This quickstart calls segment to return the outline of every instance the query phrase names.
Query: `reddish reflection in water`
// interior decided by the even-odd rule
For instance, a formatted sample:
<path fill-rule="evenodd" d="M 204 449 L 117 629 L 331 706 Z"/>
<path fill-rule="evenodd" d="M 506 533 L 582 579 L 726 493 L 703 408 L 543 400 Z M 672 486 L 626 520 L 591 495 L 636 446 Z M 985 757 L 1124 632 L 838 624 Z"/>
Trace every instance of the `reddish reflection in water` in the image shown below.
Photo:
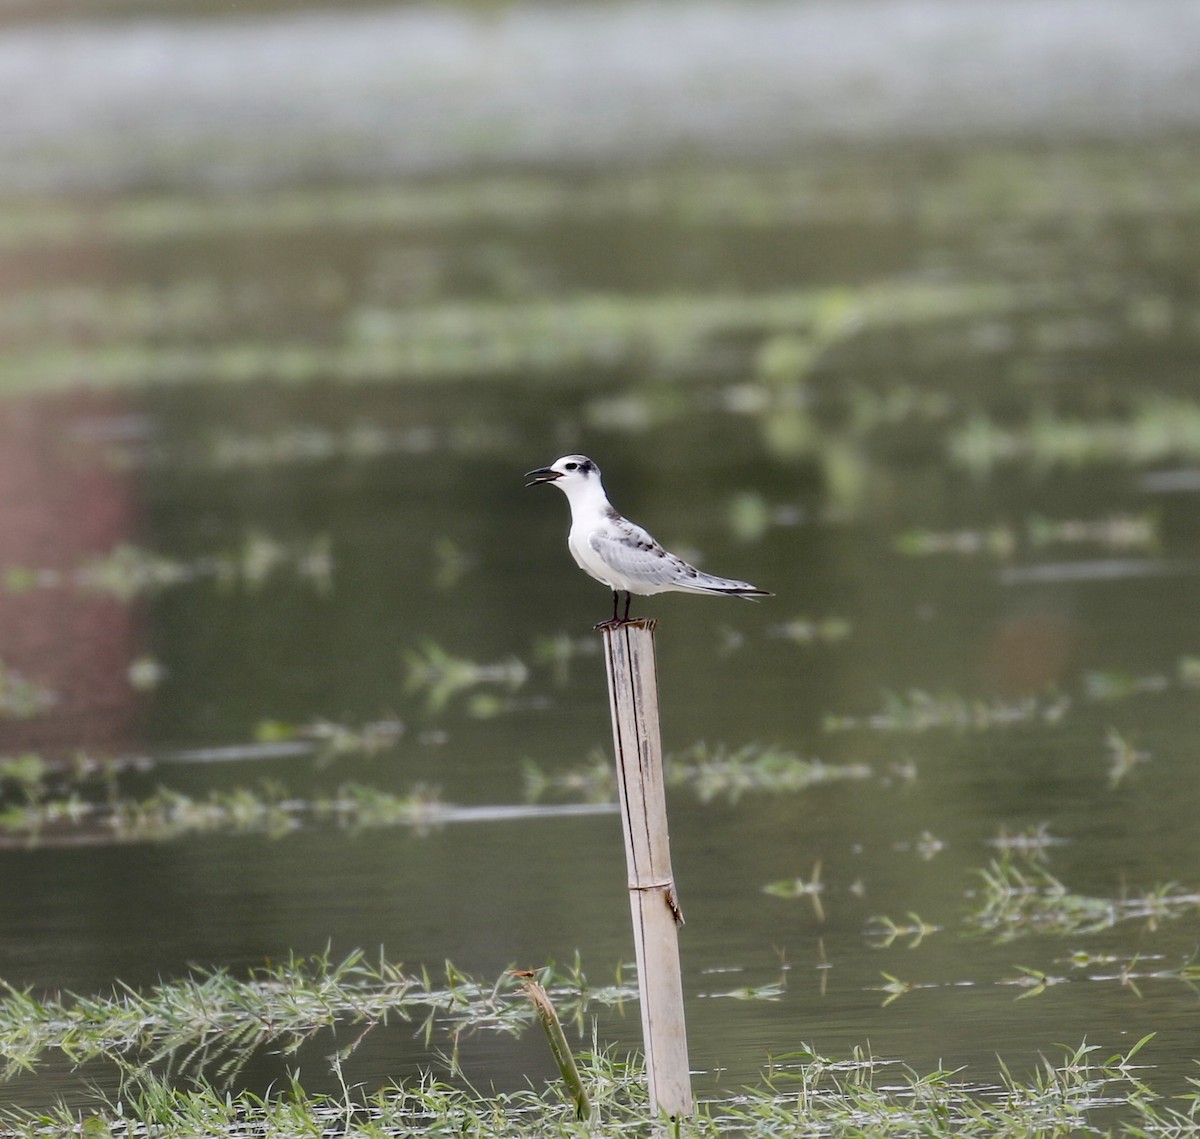
<path fill-rule="evenodd" d="M 1017 697 L 1048 690 L 1063 683 L 1070 673 L 1081 631 L 1067 613 L 1043 610 L 1011 616 L 1000 625 L 984 646 L 984 675 L 994 690 L 1006 697 Z"/>
<path fill-rule="evenodd" d="M 14 715 L 11 707 L 0 713 L 0 755 L 31 748 L 50 758 L 78 747 L 116 750 L 127 743 L 138 698 L 128 676 L 140 642 L 138 606 L 70 583 L 69 573 L 82 562 L 134 540 L 139 519 L 131 473 L 117 469 L 108 458 L 106 441 L 113 426 L 126 421 L 126 403 L 116 396 L 85 393 L 0 403 L 0 658 L 6 671 L 53 694 L 53 702 L 33 714 Z M 67 576 L 60 584 L 18 584 L 27 571 L 63 571 Z"/>

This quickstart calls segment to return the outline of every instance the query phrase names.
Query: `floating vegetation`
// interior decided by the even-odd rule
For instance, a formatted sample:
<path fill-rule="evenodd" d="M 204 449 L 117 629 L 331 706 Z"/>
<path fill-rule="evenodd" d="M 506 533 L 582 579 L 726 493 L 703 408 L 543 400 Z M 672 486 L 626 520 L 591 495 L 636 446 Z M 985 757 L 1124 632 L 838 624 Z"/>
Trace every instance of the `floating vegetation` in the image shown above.
<path fill-rule="evenodd" d="M 1010 557 L 1017 549 L 1017 537 L 1013 528 L 1005 525 L 997 525 L 988 529 L 941 532 L 922 530 L 911 530 L 901 533 L 894 539 L 893 546 L 898 553 L 913 556 L 924 556 L 948 554 L 969 555 L 987 554 L 1004 558 Z"/>
<path fill-rule="evenodd" d="M 1000 851 L 1019 855 L 1027 859 L 1040 862 L 1046 860 L 1048 849 L 1054 846 L 1068 845 L 1070 840 L 1051 835 L 1048 823 L 1041 823 L 1035 827 L 1013 833 L 1003 829 L 995 838 L 985 840 L 986 844 L 994 847 Z"/>
<path fill-rule="evenodd" d="M 767 631 L 769 636 L 803 645 L 816 644 L 828 645 L 841 643 L 849 637 L 852 631 L 850 622 L 843 617 L 830 617 L 815 619 L 800 617 L 781 623 L 768 626 Z"/>
<path fill-rule="evenodd" d="M 743 986 L 728 990 L 701 993 L 696 995 L 711 999 L 724 998 L 745 1001 L 779 1001 L 787 993 L 786 979 L 782 978 L 778 981 L 752 986 Z"/>
<path fill-rule="evenodd" d="M 292 425 L 261 433 L 240 432 L 226 427 L 198 444 L 190 457 L 197 465 L 216 470 L 252 469 L 344 459 L 365 460 L 396 454 L 426 454 L 435 449 L 439 441 L 432 428 L 418 424 L 391 429 L 373 423 L 363 422 L 340 428 L 314 423 Z M 163 461 L 176 461 L 176 456 L 163 454 Z M 153 461 L 156 453 L 152 452 L 141 461 Z"/>
<path fill-rule="evenodd" d="M 914 842 L 904 841 L 896 843 L 893 848 L 899 852 L 915 852 L 922 861 L 929 862 L 946 849 L 946 843 L 928 830 L 924 830 Z"/>
<path fill-rule="evenodd" d="M 122 985 L 110 996 L 41 999 L 0 982 L 0 1051 L 5 1077 L 36 1070 L 50 1052 L 64 1054 L 77 1065 L 102 1058 L 129 1066 L 164 1065 L 169 1075 L 201 1075 L 210 1070 L 224 1084 L 256 1053 L 267 1047 L 291 1055 L 306 1041 L 341 1024 L 364 1026 L 348 1050 L 353 1051 L 370 1029 L 394 1019 L 422 1022 L 426 1035 L 438 1024 L 455 1036 L 474 1030 L 520 1033 L 533 1017 L 517 978 L 507 972 L 495 981 L 479 982 L 446 962 L 444 983 L 434 984 L 425 970 L 417 977 L 383 958 L 371 965 L 359 951 L 336 963 L 326 954 L 259 966 L 241 980 L 224 969 L 206 971 L 141 992 Z M 623 984 L 590 987 L 577 963 L 574 969 L 539 971 L 559 1010 L 580 1024 L 587 1008 L 637 1000 L 637 989 Z"/>
<path fill-rule="evenodd" d="M 339 758 L 350 755 L 372 758 L 394 747 L 405 731 L 404 724 L 396 720 L 384 720 L 369 722 L 357 728 L 322 719 L 307 724 L 293 725 L 272 721 L 265 721 L 256 726 L 255 739 L 261 743 L 274 743 L 282 741 L 303 741 L 311 744 L 318 766 L 327 766 Z"/>
<path fill-rule="evenodd" d="M 343 783 L 333 794 L 303 798 L 292 795 L 279 781 L 264 781 L 254 788 L 241 787 L 197 797 L 164 787 L 144 799 L 121 797 L 112 786 L 104 801 L 86 798 L 76 789 L 54 798 L 46 791 L 45 782 L 22 783 L 11 782 L 27 792 L 24 800 L 0 807 L 0 847 L 68 846 L 163 842 L 204 834 L 258 835 L 278 839 L 306 826 L 332 826 L 352 832 L 379 827 L 408 827 L 423 835 L 448 824 L 493 822 L 611 812 L 611 803 L 536 806 L 527 804 L 462 806 L 442 802 L 435 791 L 418 785 L 405 795 L 354 782 Z"/>
<path fill-rule="evenodd" d="M 749 744 L 733 751 L 724 745 L 696 744 L 682 752 L 669 754 L 664 759 L 664 776 L 668 785 L 690 788 L 704 803 L 720 798 L 732 803 L 748 793 L 795 793 L 823 783 L 871 778 L 874 770 L 867 764 L 829 764 L 815 758 L 807 759 L 788 750 L 761 744 Z M 522 764 L 527 799 L 537 801 L 549 793 L 594 802 L 612 801 L 616 793 L 613 763 L 609 755 L 596 750 L 584 765 L 561 772 L 547 773 L 529 759 Z"/>
<path fill-rule="evenodd" d="M 536 663 L 550 665 L 554 682 L 561 687 L 569 681 L 571 663 L 579 656 L 599 656 L 601 649 L 601 642 L 597 637 L 574 638 L 563 632 L 552 635 L 535 637 L 532 649 L 532 657 Z"/>
<path fill-rule="evenodd" d="M 730 501 L 727 508 L 728 527 L 735 538 L 742 542 L 754 542 L 760 540 L 770 528 L 794 528 L 805 521 L 805 512 L 801 507 L 789 504 L 771 506 L 758 492 L 746 491 L 735 495 Z"/>
<path fill-rule="evenodd" d="M 1083 673 L 1082 682 L 1083 695 L 1091 701 L 1107 702 L 1127 699 L 1138 695 L 1162 693 L 1170 689 L 1173 683 L 1172 677 L 1163 674 L 1139 676 L 1114 670 L 1089 670 Z"/>
<path fill-rule="evenodd" d="M 28 797 L 39 794 L 49 770 L 43 758 L 35 753 L 27 753 L 13 757 L 0 757 L 0 793 L 10 787 L 15 787 Z"/>
<path fill-rule="evenodd" d="M 1083 694 L 1087 699 L 1101 702 L 1121 700 L 1136 696 L 1161 693 L 1176 688 L 1191 690 L 1200 689 L 1200 658 L 1191 655 L 1178 658 L 1173 674 L 1166 673 L 1143 675 L 1136 675 L 1116 670 L 1092 670 L 1084 672 L 1082 682 Z"/>
<path fill-rule="evenodd" d="M 1093 419 L 1071 418 L 1043 408 L 1033 413 L 1025 422 L 1008 427 L 980 412 L 950 434 L 946 446 L 953 462 L 983 477 L 1000 464 L 1020 463 L 1044 469 L 1058 467 L 1081 468 L 1102 463 L 1138 467 L 1157 463 L 1200 460 L 1200 401 L 1157 394 L 1132 395 L 1129 413 L 1125 418 Z"/>
<path fill-rule="evenodd" d="M 1077 949 L 1059 962 L 1069 964 L 1072 970 L 1088 970 L 1086 979 L 1093 982 L 1115 982 L 1142 997 L 1138 982 L 1153 981 L 1169 981 L 1182 982 L 1194 993 L 1199 992 L 1200 968 L 1193 957 L 1178 965 L 1161 965 L 1152 969 L 1143 966 L 1165 961 L 1165 955 L 1140 953 L 1130 956 L 1110 954 L 1091 954 Z"/>
<path fill-rule="evenodd" d="M 466 177 L 282 186 L 235 194 L 176 191 L 119 196 L 10 200 L 0 216 L 0 245 L 10 248 L 85 242 L 144 244 L 200 238 L 287 235 L 432 231 L 470 225 L 526 227 L 581 219 L 653 220 L 689 231 L 711 227 L 743 227 L 753 232 L 800 224 L 847 222 L 879 224 L 901 217 L 921 235 L 976 232 L 980 224 L 1097 223 L 1136 216 L 1167 217 L 1196 209 L 1197 162 L 1186 142 L 1127 139 L 1122 145 L 1062 143 L 1050 153 L 1017 142 L 952 149 L 936 169 L 918 156 L 919 180 L 904 153 L 889 158 L 892 179 L 878 177 L 879 157 L 859 152 L 808 152 L 802 163 L 706 163 L 699 177 L 694 161 L 659 167 L 599 170 L 585 179 L 547 172 L 471 173 Z"/>
<path fill-rule="evenodd" d="M 977 873 L 983 885 L 970 894 L 973 905 L 965 920 L 969 929 L 993 935 L 1001 943 L 1034 934 L 1083 935 L 1100 932 L 1128 920 L 1142 920 L 1153 930 L 1164 920 L 1173 919 L 1200 908 L 1200 894 L 1185 891 L 1170 882 L 1141 895 L 1107 899 L 1074 894 L 1045 868 L 1028 864 L 1022 870 L 1006 854 Z"/>
<path fill-rule="evenodd" d="M 1160 520 L 1156 512 L 1144 512 L 1139 514 L 1117 513 L 1104 518 L 1091 520 L 1083 519 L 1053 520 L 1036 514 L 1025 521 L 1025 537 L 1030 546 L 1036 549 L 1051 545 L 1093 544 L 1109 550 L 1139 549 L 1149 551 L 1158 550 L 1160 543 Z"/>
<path fill-rule="evenodd" d="M 84 384 L 101 387 L 206 381 L 308 383 L 315 381 L 369 382 L 554 372 L 632 360 L 667 371 L 691 366 L 715 343 L 745 333 L 793 332 L 826 336 L 825 314 L 836 307 L 840 335 L 848 337 L 867 327 L 902 327 L 981 314 L 1003 314 L 1034 304 L 1028 289 L 996 283 L 945 285 L 900 278 L 859 290 L 783 291 L 763 294 L 670 292 L 651 297 L 602 293 L 505 301 L 446 301 L 429 305 L 361 309 L 347 316 L 343 337 L 335 344 L 302 340 L 190 340 L 164 345 L 141 339 L 134 330 L 119 339 L 111 332 L 97 343 L 44 344 L 0 355 L 0 388 L 7 391 L 55 390 Z M 785 425 L 785 416 L 764 415 L 763 424 L 774 433 Z"/>
<path fill-rule="evenodd" d="M 907 938 L 907 948 L 913 949 L 919 947 L 928 935 L 942 931 L 942 926 L 924 921 L 917 914 L 909 912 L 906 921 L 896 922 L 886 916 L 878 915 L 871 917 L 864 932 L 873 948 L 882 949 L 890 948 L 898 939 Z"/>
<path fill-rule="evenodd" d="M 496 685 L 513 692 L 524 685 L 528 677 L 528 668 L 518 657 L 511 656 L 500 662 L 485 664 L 452 656 L 436 643 L 426 640 L 419 649 L 405 651 L 404 655 L 408 670 L 407 690 L 412 693 L 424 692 L 430 712 L 439 712 L 456 696 L 482 685 Z"/>
<path fill-rule="evenodd" d="M 138 692 L 150 692 L 157 688 L 166 677 L 167 671 L 163 663 L 148 655 L 140 655 L 130 662 L 126 674 L 131 687 Z"/>
<path fill-rule="evenodd" d="M 1105 743 L 1109 753 L 1108 784 L 1111 789 L 1117 788 L 1139 763 L 1147 762 L 1151 759 L 1149 753 L 1139 751 L 1116 730 L 1111 728 L 1106 733 Z"/>
<path fill-rule="evenodd" d="M 239 585 L 251 589 L 261 588 L 270 577 L 283 568 L 290 568 L 299 579 L 310 582 L 323 593 L 331 587 L 333 567 L 329 539 L 325 535 L 304 543 L 283 543 L 260 531 L 250 531 L 236 552 L 205 556 L 191 561 L 179 561 L 130 544 L 120 544 L 107 554 L 90 557 L 72 570 L 8 567 L 3 574 L 6 591 L 18 594 L 34 589 L 54 589 L 67 588 L 114 597 L 122 601 L 207 579 L 227 588 Z"/>
<path fill-rule="evenodd" d="M 1064 976 L 1052 975 L 1040 970 L 1017 966 L 1017 973 L 1015 977 L 1003 978 L 998 983 L 1004 985 L 1011 985 L 1020 987 L 1025 990 L 1018 996 L 1018 1000 L 1040 995 L 1050 987 L 1067 982 L 1068 978 Z"/>
<path fill-rule="evenodd" d="M 915 556 L 954 554 L 969 556 L 984 554 L 999 558 L 1011 558 L 1023 546 L 1035 550 L 1054 545 L 1095 545 L 1108 550 L 1131 550 L 1156 551 L 1159 547 L 1159 526 L 1157 514 L 1117 514 L 1098 520 L 1050 520 L 1038 515 L 1027 518 L 1022 527 L 1000 524 L 985 529 L 950 532 L 915 530 L 905 531 L 895 539 L 894 548 L 900 553 Z"/>
<path fill-rule="evenodd" d="M 0 794 L 13 787 L 33 802 L 45 797 L 49 785 L 77 788 L 98 780 L 111 784 L 125 772 L 149 772 L 159 767 L 187 764 L 231 763 L 313 757 L 320 768 L 347 756 L 372 758 L 395 745 L 406 728 L 397 720 L 372 721 L 356 727 L 322 719 L 298 725 L 266 720 L 258 725 L 254 742 L 150 753 L 99 755 L 80 748 L 53 760 L 35 752 L 0 758 Z"/>
<path fill-rule="evenodd" d="M 882 1007 L 887 1007 L 903 996 L 920 989 L 931 989 L 941 987 L 936 983 L 918 983 L 905 981 L 891 974 L 881 971 L 885 984 L 876 987 L 876 991 L 887 993 L 886 997 L 882 1003 Z"/>
<path fill-rule="evenodd" d="M 817 758 L 804 758 L 789 750 L 768 745 L 752 744 L 733 750 L 724 745 L 711 746 L 699 743 L 682 752 L 669 755 L 665 761 L 665 776 L 669 785 L 690 787 L 704 803 L 719 797 L 735 803 L 744 793 L 794 793 L 821 784 L 838 781 L 869 779 L 874 770 L 864 763 L 828 764 Z"/>
<path fill-rule="evenodd" d="M 814 866 L 809 879 L 797 878 L 772 882 L 762 887 L 763 892 L 775 897 L 790 899 L 805 897 L 810 900 L 817 922 L 825 921 L 825 914 L 821 899 L 825 886 L 821 879 L 821 864 L 819 860 Z"/>
<path fill-rule="evenodd" d="M 823 721 L 824 730 L 830 732 L 864 729 L 916 733 L 937 728 L 949 728 L 965 731 L 982 731 L 1021 725 L 1059 723 L 1071 706 L 1071 699 L 1065 695 L 1031 696 L 1011 701 L 969 699 L 953 693 L 934 694 L 914 689 L 905 694 L 886 693 L 884 710 L 869 716 L 826 715 Z"/>
<path fill-rule="evenodd" d="M 404 796 L 352 783 L 344 784 L 333 796 L 304 799 L 292 797 L 281 783 L 265 782 L 256 789 L 241 787 L 226 791 L 213 790 L 199 798 L 163 787 L 142 800 L 112 796 L 102 802 L 87 801 L 74 791 L 64 798 L 41 797 L 0 809 L 0 836 L 10 845 L 14 840 L 26 845 L 97 844 L 171 841 L 186 836 L 211 833 L 258 834 L 278 839 L 307 823 L 330 824 L 352 830 L 370 827 L 404 825 L 423 831 L 443 823 L 453 811 L 429 791 L 419 788 Z"/>
<path fill-rule="evenodd" d="M 445 591 L 453 589 L 476 563 L 476 559 L 471 555 L 461 550 L 453 540 L 443 535 L 436 538 L 432 541 L 433 565 L 432 582 L 436 590 Z"/>
<path fill-rule="evenodd" d="M 527 757 L 521 764 L 524 797 L 528 802 L 537 803 L 549 795 L 589 803 L 611 803 L 616 801 L 615 769 L 611 756 L 598 749 L 591 752 L 584 764 L 560 771 L 548 772 Z"/>
<path fill-rule="evenodd" d="M 58 697 L 53 691 L 29 679 L 0 661 L 0 718 L 17 719 L 29 719 L 42 713 L 57 702 Z"/>

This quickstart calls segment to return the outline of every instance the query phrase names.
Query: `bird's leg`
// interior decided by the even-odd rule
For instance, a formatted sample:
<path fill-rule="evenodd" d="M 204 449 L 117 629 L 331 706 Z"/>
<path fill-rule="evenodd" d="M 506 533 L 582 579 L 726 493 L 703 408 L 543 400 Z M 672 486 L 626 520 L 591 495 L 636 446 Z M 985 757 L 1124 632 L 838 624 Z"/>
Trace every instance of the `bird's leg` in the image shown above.
<path fill-rule="evenodd" d="M 591 628 L 596 629 L 614 629 L 625 623 L 617 615 L 617 607 L 620 602 L 620 593 L 614 588 L 612 594 L 612 617 L 606 621 L 602 621 Z M 625 621 L 629 621 L 629 594 L 625 593 Z"/>
<path fill-rule="evenodd" d="M 628 622 L 630 618 L 631 593 L 627 591 L 625 593 L 625 604 L 623 620 L 624 622 Z"/>

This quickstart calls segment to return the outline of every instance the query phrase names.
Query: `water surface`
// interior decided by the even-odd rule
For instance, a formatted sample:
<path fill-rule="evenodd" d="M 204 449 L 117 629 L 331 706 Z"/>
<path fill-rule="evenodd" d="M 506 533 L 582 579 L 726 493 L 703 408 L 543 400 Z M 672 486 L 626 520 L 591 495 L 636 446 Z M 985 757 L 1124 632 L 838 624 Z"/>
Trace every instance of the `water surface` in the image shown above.
<path fill-rule="evenodd" d="M 697 158 L 630 170 L 494 170 L 461 180 L 307 184 L 214 197 L 176 188 L 6 207 L 0 452 L 0 753 L 42 757 L 51 793 L 80 754 L 126 760 L 113 786 L 120 796 L 284 786 L 299 801 L 334 795 L 348 781 L 403 794 L 421 786 L 464 808 L 524 804 L 531 763 L 549 780 L 587 765 L 610 741 L 596 622 L 607 614 L 608 594 L 576 570 L 566 551 L 567 505 L 551 488 L 522 489 L 522 472 L 580 449 L 600 462 L 615 505 L 704 567 L 775 591 L 762 605 L 669 595 L 637 606 L 657 618 L 664 745 L 674 755 L 775 748 L 845 775 L 801 789 L 712 795 L 674 784 L 669 799 L 692 1058 L 701 1094 L 734 1088 L 804 1042 L 836 1056 L 861 1045 L 925 1071 L 941 1063 L 994 1082 L 1000 1058 L 1021 1074 L 1059 1042 L 1122 1050 L 1153 1030 L 1148 1057 L 1168 1088 L 1191 1074 L 1196 998 L 1184 975 L 1197 943 L 1194 747 L 1197 704 L 1200 418 L 1196 166 L 1187 138 L 1138 141 L 841 146 L 745 164 Z M 281 837 L 218 830 L 161 841 L 111 842 L 97 826 L 10 837 L 0 852 L 0 977 L 41 992 L 147 985 L 190 969 L 361 948 L 435 971 L 445 959 L 481 976 L 580 956 L 597 984 L 632 957 L 619 824 L 604 812 L 366 828 L 306 824 Z M 1008 856 L 1033 881 L 1044 867 L 1066 890 L 1060 923 L 986 931 L 986 870 Z M 479 1087 L 551 1076 L 549 1058 L 534 1035 L 463 1042 L 464 1073 Z M 403 1025 L 372 1034 L 353 1058 L 353 1078 L 373 1088 L 439 1062 Z M 310 747 L 263 747 L 316 723 L 401 725 L 393 746 L 320 759 Z M 27 1104 L 85 1095 L 81 1075 L 51 1070 L 11 1088 Z M 439 691 L 414 679 L 437 654 L 483 666 L 474 683 Z M 638 1042 L 637 1016 L 600 1015 L 600 1041 Z M 1115 922 L 1069 928 L 1071 906 L 1107 907 Z M 302 1057 L 313 1084 L 324 1080 L 324 1042 Z M 247 1078 L 265 1086 L 284 1062 L 266 1058 Z M 1171 882 L 1156 917 L 1134 903 Z M 580 793 L 549 789 L 544 802 L 577 802 Z M 7 780 L 6 806 L 27 794 Z"/>

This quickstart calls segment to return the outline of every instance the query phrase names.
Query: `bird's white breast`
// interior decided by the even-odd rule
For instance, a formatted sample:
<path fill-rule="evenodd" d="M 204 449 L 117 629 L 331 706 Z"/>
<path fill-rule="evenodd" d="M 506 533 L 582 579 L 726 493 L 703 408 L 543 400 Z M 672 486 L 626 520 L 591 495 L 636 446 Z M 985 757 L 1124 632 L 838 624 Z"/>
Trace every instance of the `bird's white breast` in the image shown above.
<path fill-rule="evenodd" d="M 609 566 L 599 557 L 591 545 L 589 539 L 599 528 L 591 524 L 585 523 L 581 525 L 573 525 L 568 536 L 568 547 L 577 565 L 592 577 L 614 590 L 622 590 L 627 588 L 627 583 Z"/>

